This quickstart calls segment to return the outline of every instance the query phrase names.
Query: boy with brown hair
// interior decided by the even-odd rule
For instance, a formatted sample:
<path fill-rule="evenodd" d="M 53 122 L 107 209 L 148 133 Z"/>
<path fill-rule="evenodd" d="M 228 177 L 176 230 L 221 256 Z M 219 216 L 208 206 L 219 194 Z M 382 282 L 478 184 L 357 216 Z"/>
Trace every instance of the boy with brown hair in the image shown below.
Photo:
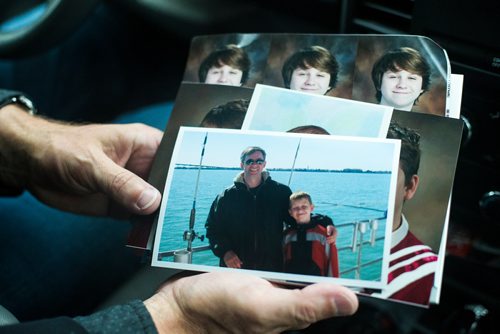
<path fill-rule="evenodd" d="M 308 193 L 300 191 L 292 193 L 290 197 L 290 205 L 289 212 L 290 216 L 294 218 L 295 223 L 286 230 L 283 242 L 284 258 L 284 268 L 285 272 L 290 273 L 321 276 L 339 277 L 338 255 L 336 245 L 337 231 L 331 218 L 325 215 L 316 214 L 312 214 L 314 207 L 311 197 Z"/>

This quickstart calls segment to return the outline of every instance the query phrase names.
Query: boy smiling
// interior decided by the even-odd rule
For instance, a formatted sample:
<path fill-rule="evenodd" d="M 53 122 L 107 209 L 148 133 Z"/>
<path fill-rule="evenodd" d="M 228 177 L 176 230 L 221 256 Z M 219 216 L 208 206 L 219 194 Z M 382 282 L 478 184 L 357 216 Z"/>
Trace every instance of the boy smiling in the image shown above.
<path fill-rule="evenodd" d="M 337 249 L 335 244 L 337 236 L 337 231 L 333 224 L 332 219 L 325 215 L 313 214 L 314 206 L 310 195 L 305 192 L 295 192 L 290 197 L 290 205 L 289 212 L 290 216 L 294 218 L 296 224 L 285 231 L 284 244 L 284 264 L 285 272 L 308 275 L 339 277 L 339 273 Z"/>

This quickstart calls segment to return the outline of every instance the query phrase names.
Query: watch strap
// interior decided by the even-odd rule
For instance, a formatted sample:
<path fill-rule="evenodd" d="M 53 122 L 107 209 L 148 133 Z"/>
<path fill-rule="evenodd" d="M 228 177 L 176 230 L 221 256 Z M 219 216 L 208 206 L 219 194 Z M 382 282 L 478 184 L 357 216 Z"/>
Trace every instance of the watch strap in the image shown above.
<path fill-rule="evenodd" d="M 10 104 L 16 104 L 20 106 L 30 114 L 36 114 L 36 109 L 31 99 L 24 94 L 18 91 L 4 90 L 0 89 L 0 108 Z"/>

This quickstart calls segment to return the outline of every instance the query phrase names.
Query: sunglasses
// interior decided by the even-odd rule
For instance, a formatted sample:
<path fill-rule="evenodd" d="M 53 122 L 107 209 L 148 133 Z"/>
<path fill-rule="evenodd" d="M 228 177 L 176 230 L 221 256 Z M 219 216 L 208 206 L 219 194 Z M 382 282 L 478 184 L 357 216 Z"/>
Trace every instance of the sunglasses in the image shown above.
<path fill-rule="evenodd" d="M 252 160 L 254 159 L 247 159 L 244 163 L 247 165 L 257 164 L 258 165 L 262 165 L 265 161 L 262 159 Z"/>

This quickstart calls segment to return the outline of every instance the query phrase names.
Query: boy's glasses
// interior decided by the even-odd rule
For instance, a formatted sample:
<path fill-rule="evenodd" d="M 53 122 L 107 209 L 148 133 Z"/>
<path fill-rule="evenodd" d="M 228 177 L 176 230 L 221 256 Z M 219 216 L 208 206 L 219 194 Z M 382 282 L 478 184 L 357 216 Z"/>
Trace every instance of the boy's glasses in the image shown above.
<path fill-rule="evenodd" d="M 247 159 L 245 162 L 246 165 L 250 165 L 254 164 L 261 165 L 265 162 L 263 159 L 259 159 L 255 160 L 251 159 Z"/>

